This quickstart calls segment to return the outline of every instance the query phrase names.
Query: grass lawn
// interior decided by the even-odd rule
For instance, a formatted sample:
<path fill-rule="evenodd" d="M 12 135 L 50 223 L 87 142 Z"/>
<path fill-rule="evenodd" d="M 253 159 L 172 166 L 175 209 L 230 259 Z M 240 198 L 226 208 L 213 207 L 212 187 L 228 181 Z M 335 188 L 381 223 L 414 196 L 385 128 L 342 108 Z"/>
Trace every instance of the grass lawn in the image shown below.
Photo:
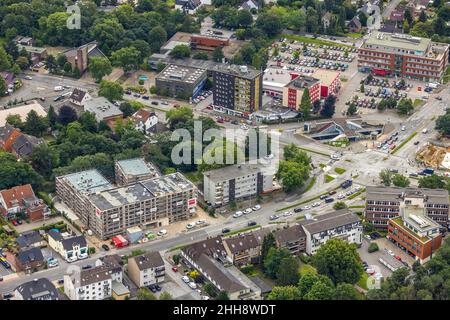
<path fill-rule="evenodd" d="M 296 35 L 292 35 L 284 34 L 283 37 L 288 39 L 291 40 L 296 40 L 305 43 L 312 43 L 318 45 L 336 46 L 346 48 L 353 48 L 353 46 L 346 45 L 339 43 L 320 39 L 316 39 L 308 37 Z"/>
<path fill-rule="evenodd" d="M 421 99 L 415 99 L 413 102 L 413 104 L 414 108 L 418 107 L 424 104 L 424 101 Z"/>
<path fill-rule="evenodd" d="M 328 183 L 334 180 L 335 178 L 329 175 L 325 175 L 325 183 Z"/>
<path fill-rule="evenodd" d="M 353 209 L 351 208 L 356 209 L 361 208 L 365 208 L 365 206 L 363 205 L 351 205 L 353 206 L 348 206 L 349 209 Z"/>
<path fill-rule="evenodd" d="M 415 132 L 412 134 L 399 145 L 393 150 L 391 154 L 395 154 L 397 152 L 407 143 L 414 138 L 417 134 L 417 132 Z"/>
<path fill-rule="evenodd" d="M 312 266 L 308 264 L 304 264 L 302 262 L 299 268 L 300 275 L 302 276 L 308 273 L 317 273 L 316 269 Z"/>
<path fill-rule="evenodd" d="M 308 192 L 314 185 L 316 182 L 316 177 L 313 177 L 310 182 L 306 189 L 305 189 L 304 193 Z"/>
<path fill-rule="evenodd" d="M 365 192 L 365 188 L 364 188 L 359 191 L 349 196 L 347 199 L 350 200 L 355 198 L 364 192 Z"/>
<path fill-rule="evenodd" d="M 361 277 L 359 281 L 358 280 L 357 285 L 363 289 L 368 290 L 367 283 L 368 278 L 368 274 L 365 272 L 364 272 Z"/>
<path fill-rule="evenodd" d="M 362 34 L 358 33 L 346 33 L 345 36 L 356 39 L 358 39 L 362 38 Z"/>
<path fill-rule="evenodd" d="M 338 167 L 337 166 L 334 170 L 336 173 L 341 175 L 342 174 L 346 172 L 346 170 L 342 168 Z"/>

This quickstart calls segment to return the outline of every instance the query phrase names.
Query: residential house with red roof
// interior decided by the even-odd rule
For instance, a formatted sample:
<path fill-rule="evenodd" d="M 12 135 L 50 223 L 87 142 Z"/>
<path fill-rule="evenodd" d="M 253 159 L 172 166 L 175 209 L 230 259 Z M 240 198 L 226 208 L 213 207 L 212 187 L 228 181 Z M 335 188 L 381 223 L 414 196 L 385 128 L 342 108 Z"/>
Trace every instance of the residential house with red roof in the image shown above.
<path fill-rule="evenodd" d="M 33 187 L 29 184 L 20 186 L 0 191 L 0 213 L 5 217 L 9 219 L 13 219 L 24 214 L 32 221 L 41 220 L 46 216 L 50 215 L 50 211 L 46 204 L 34 194 Z"/>

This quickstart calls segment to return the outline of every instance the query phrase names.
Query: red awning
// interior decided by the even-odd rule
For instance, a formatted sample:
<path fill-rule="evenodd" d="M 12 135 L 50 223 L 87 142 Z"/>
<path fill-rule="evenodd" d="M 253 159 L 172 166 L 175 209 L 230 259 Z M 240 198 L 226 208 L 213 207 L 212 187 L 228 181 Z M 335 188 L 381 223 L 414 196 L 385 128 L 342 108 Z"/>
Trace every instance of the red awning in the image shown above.
<path fill-rule="evenodd" d="M 390 74 L 390 71 L 387 70 L 383 70 L 373 69 L 372 72 L 379 75 L 384 75 L 382 76 Z"/>

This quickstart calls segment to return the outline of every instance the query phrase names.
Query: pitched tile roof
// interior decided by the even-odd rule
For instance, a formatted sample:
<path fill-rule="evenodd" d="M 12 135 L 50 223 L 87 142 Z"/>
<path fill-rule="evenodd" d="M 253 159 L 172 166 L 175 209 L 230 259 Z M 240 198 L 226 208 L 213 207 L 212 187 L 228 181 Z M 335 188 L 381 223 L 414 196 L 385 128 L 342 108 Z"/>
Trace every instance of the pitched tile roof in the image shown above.
<path fill-rule="evenodd" d="M 23 265 L 24 264 L 31 263 L 37 261 L 43 261 L 44 259 L 43 255 L 40 248 L 31 248 L 18 252 L 18 253 L 16 257 L 19 262 Z"/>
<path fill-rule="evenodd" d="M 156 268 L 164 266 L 164 262 L 159 252 L 149 252 L 142 255 L 131 258 L 136 262 L 138 268 L 142 271 L 147 269 Z"/>
<path fill-rule="evenodd" d="M 240 236 L 232 237 L 224 239 L 223 242 L 228 247 L 232 254 L 234 254 L 242 251 L 246 251 L 259 246 L 259 243 L 254 234 L 249 233 L 251 234 L 247 234 Z"/>
<path fill-rule="evenodd" d="M 280 229 L 275 232 L 275 237 L 278 243 L 282 245 L 282 244 L 294 242 L 306 237 L 306 235 L 303 229 L 300 225 L 296 224 L 287 228 Z"/>
<path fill-rule="evenodd" d="M 80 89 L 76 88 L 75 88 L 72 93 L 70 97 L 70 99 L 75 101 L 80 102 L 82 101 L 86 94 L 86 92 Z"/>
<path fill-rule="evenodd" d="M 16 240 L 20 248 L 24 248 L 30 246 L 43 240 L 41 236 L 38 231 L 28 231 L 19 235 Z"/>
<path fill-rule="evenodd" d="M 16 139 L 12 145 L 12 150 L 20 157 L 25 157 L 30 156 L 36 147 L 44 143 L 44 141 L 42 138 L 38 138 L 30 135 L 24 134 L 22 134 Z"/>
<path fill-rule="evenodd" d="M 37 199 L 30 184 L 14 187 L 10 189 L 0 191 L 0 195 L 1 195 L 6 206 L 6 210 L 17 206 L 23 206 L 25 199 L 30 201 L 37 200 Z"/>
<path fill-rule="evenodd" d="M 42 278 L 36 279 L 22 284 L 18 286 L 15 290 L 19 292 L 23 299 L 24 300 L 59 300 L 59 295 L 58 291 L 52 283 L 46 278 Z"/>

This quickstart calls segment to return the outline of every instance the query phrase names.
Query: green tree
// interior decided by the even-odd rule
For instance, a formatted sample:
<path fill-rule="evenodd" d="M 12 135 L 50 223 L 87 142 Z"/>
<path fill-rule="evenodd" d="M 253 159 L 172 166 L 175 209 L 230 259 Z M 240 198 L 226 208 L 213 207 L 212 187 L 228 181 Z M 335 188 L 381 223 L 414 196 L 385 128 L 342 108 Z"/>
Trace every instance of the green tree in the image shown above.
<path fill-rule="evenodd" d="M 393 182 L 394 186 L 401 187 L 408 187 L 410 184 L 410 180 L 406 177 L 404 175 L 398 174 L 394 174 L 393 178 L 392 179 L 392 184 Z"/>
<path fill-rule="evenodd" d="M 54 109 L 55 108 L 51 105 L 50 104 L 49 110 L 47 114 L 47 117 L 49 125 L 52 129 L 54 129 L 57 121 L 58 116 Z"/>
<path fill-rule="evenodd" d="M 179 108 L 175 108 L 170 110 L 166 112 L 166 119 L 168 123 L 170 128 L 172 129 L 177 128 L 175 127 L 181 123 L 181 124 L 185 124 L 188 120 L 193 119 L 193 112 L 191 108 L 189 107 L 181 107 Z"/>
<path fill-rule="evenodd" d="M 319 282 L 314 283 L 309 291 L 303 298 L 305 300 L 332 300 L 334 295 L 334 289 L 332 285 L 326 282 L 321 281 L 317 281 Z"/>
<path fill-rule="evenodd" d="M 144 287 L 137 290 L 137 299 L 140 300 L 157 300 L 156 296 L 147 288 Z"/>
<path fill-rule="evenodd" d="M 294 285 L 298 284 L 299 278 L 299 265 L 298 261 L 295 257 L 291 256 L 282 259 L 279 265 L 278 270 L 276 276 L 276 281 L 278 285 L 285 286 L 290 285 Z"/>
<path fill-rule="evenodd" d="M 98 131 L 98 124 L 94 113 L 90 112 L 83 112 L 78 120 L 84 130 L 87 131 L 94 133 Z"/>
<path fill-rule="evenodd" d="M 325 100 L 324 105 L 321 111 L 320 112 L 321 116 L 328 118 L 332 118 L 335 112 L 335 108 L 336 98 L 334 95 L 329 95 Z"/>
<path fill-rule="evenodd" d="M 351 116 L 355 115 L 357 112 L 357 108 L 356 104 L 352 102 L 349 106 L 347 110 L 347 114 Z"/>
<path fill-rule="evenodd" d="M 111 101 L 117 101 L 122 100 L 123 94 L 123 90 L 122 86 L 118 83 L 113 81 L 109 81 L 103 80 L 100 84 L 100 88 L 98 93 L 100 97 L 101 96 L 102 96 Z"/>
<path fill-rule="evenodd" d="M 353 285 L 346 283 L 342 283 L 337 285 L 334 291 L 334 295 L 333 298 L 335 300 L 359 300 L 361 299 L 361 295 L 356 289 Z"/>
<path fill-rule="evenodd" d="M 160 300 L 173 300 L 173 298 L 171 294 L 166 291 L 163 291 L 160 296 L 159 299 Z"/>
<path fill-rule="evenodd" d="M 402 98 L 398 103 L 397 108 L 397 112 L 401 115 L 409 115 L 410 113 L 414 108 L 412 100 L 408 98 L 409 99 Z"/>
<path fill-rule="evenodd" d="M 427 21 L 427 16 L 425 10 L 421 10 L 419 17 L 419 21 L 423 23 Z"/>
<path fill-rule="evenodd" d="M 216 297 L 217 295 L 217 291 L 215 286 L 210 282 L 206 283 L 203 288 L 206 293 L 212 298 Z"/>
<path fill-rule="evenodd" d="M 8 90 L 6 83 L 6 81 L 2 78 L 4 77 L 0 77 L 0 97 L 3 96 L 7 95 L 7 88 Z"/>
<path fill-rule="evenodd" d="M 92 76 L 96 81 L 96 82 L 100 82 L 104 76 L 109 75 L 112 71 L 112 67 L 110 62 L 108 58 L 104 57 L 93 57 L 91 58 L 90 59 L 89 66 L 89 70 Z"/>
<path fill-rule="evenodd" d="M 282 160 L 284 161 L 280 161 L 278 171 L 276 177 L 281 181 L 283 186 L 287 191 L 291 191 L 300 188 L 302 188 L 305 183 L 309 178 L 310 169 L 309 165 L 305 165 L 297 162 L 292 161 L 288 161 Z"/>
<path fill-rule="evenodd" d="M 347 208 L 347 204 L 346 206 L 345 202 L 339 201 L 337 202 L 333 205 L 333 209 L 338 210 Z"/>
<path fill-rule="evenodd" d="M 180 59 L 189 58 L 191 54 L 191 52 L 190 48 L 186 45 L 181 44 L 174 47 L 170 53 L 170 54 L 173 58 Z"/>
<path fill-rule="evenodd" d="M 358 254 L 356 250 L 356 246 L 340 239 L 330 239 L 318 249 L 313 258 L 314 264 L 319 274 L 322 274 L 327 276 L 336 284 L 343 282 L 353 284 L 359 280 L 363 271 Z"/>
<path fill-rule="evenodd" d="M 28 184 L 32 184 L 33 188 L 39 188 L 42 184 L 43 180 L 41 176 L 27 163 L 22 161 L 17 161 L 16 157 L 13 154 L 5 152 L 0 152 L 0 190 L 9 189 L 15 186 Z"/>
<path fill-rule="evenodd" d="M 20 115 L 16 114 L 9 114 L 6 118 L 6 122 L 11 125 L 21 130 L 24 130 L 24 124 L 21 119 Z"/>
<path fill-rule="evenodd" d="M 248 10 L 238 10 L 237 17 L 237 23 L 239 27 L 245 28 L 251 26 L 253 23 L 253 18 L 251 14 Z"/>
<path fill-rule="evenodd" d="M 445 189 L 446 187 L 446 182 L 443 177 L 439 176 L 435 174 L 431 174 L 433 175 L 426 176 L 419 179 L 419 186 L 420 188 L 439 189 Z"/>
<path fill-rule="evenodd" d="M 262 262 L 264 262 L 267 256 L 270 249 L 272 248 L 276 248 L 276 241 L 273 233 L 271 232 L 267 234 L 264 237 L 261 249 L 261 253 L 260 260 Z"/>
<path fill-rule="evenodd" d="M 193 55 L 193 59 L 202 60 L 208 60 L 208 54 L 205 52 L 198 52 Z"/>
<path fill-rule="evenodd" d="M 300 297 L 302 300 L 306 294 L 310 291 L 312 287 L 316 282 L 320 281 L 319 276 L 314 272 L 309 272 L 303 275 L 302 275 L 298 284 L 298 288 Z"/>
<path fill-rule="evenodd" d="M 309 119 L 311 106 L 311 100 L 309 90 L 304 90 L 301 100 L 300 105 L 300 109 L 302 116 L 303 119 L 305 120 Z"/>
<path fill-rule="evenodd" d="M 378 245 L 374 242 L 370 243 L 370 244 L 368 248 L 368 252 L 371 253 L 378 251 L 379 249 Z"/>
<path fill-rule="evenodd" d="M 218 62 L 222 62 L 223 57 L 224 59 L 223 49 L 220 47 L 216 47 L 213 52 L 212 55 L 212 57 L 213 61 Z"/>
<path fill-rule="evenodd" d="M 365 93 L 365 89 L 364 84 L 361 84 L 360 88 L 360 92 L 363 93 Z"/>
<path fill-rule="evenodd" d="M 435 127 L 441 134 L 446 135 L 450 135 L 450 109 L 446 111 L 447 112 L 443 115 L 438 117 L 436 121 Z"/>
<path fill-rule="evenodd" d="M 12 58 L 5 50 L 3 46 L 0 46 L 0 72 L 3 71 L 9 71 L 13 64 L 12 59 Z"/>
<path fill-rule="evenodd" d="M 33 150 L 31 157 L 31 162 L 33 167 L 38 173 L 47 178 L 51 177 L 53 169 L 54 168 L 58 167 L 59 163 L 59 154 L 53 149 L 47 146 L 47 144 L 42 144 Z"/>
<path fill-rule="evenodd" d="M 127 72 L 138 69 L 138 67 L 140 60 L 141 53 L 134 47 L 125 47 L 120 49 L 113 52 L 111 56 L 114 65 L 119 66 L 123 68 L 125 72 Z"/>
<path fill-rule="evenodd" d="M 135 110 L 132 105 L 128 102 L 124 101 L 126 102 L 121 103 L 119 107 L 120 111 L 123 113 L 124 117 L 128 117 L 132 115 L 135 111 Z"/>
<path fill-rule="evenodd" d="M 167 40 L 167 33 L 165 29 L 161 26 L 157 26 L 153 28 L 152 28 L 149 33 L 149 42 L 152 52 L 159 52 L 160 48 Z"/>
<path fill-rule="evenodd" d="M 65 105 L 60 108 L 58 118 L 58 122 L 64 126 L 66 126 L 70 123 L 76 121 L 78 118 L 76 111 L 72 107 Z"/>
<path fill-rule="evenodd" d="M 26 119 L 24 126 L 24 131 L 29 134 L 37 137 L 41 137 L 43 133 L 47 130 L 48 126 L 48 123 L 46 117 L 42 117 L 38 115 L 36 111 L 32 110 L 27 114 Z"/>
<path fill-rule="evenodd" d="M 379 177 L 383 185 L 388 186 L 390 186 L 392 182 L 392 172 L 388 169 L 384 169 L 379 173 Z"/>
<path fill-rule="evenodd" d="M 286 249 L 282 249 L 270 248 L 268 252 L 267 256 L 264 261 L 264 271 L 270 278 L 275 279 L 277 277 L 281 262 L 283 259 L 291 257 L 291 253 L 287 250 Z"/>
<path fill-rule="evenodd" d="M 297 287 L 293 286 L 276 286 L 272 288 L 272 290 L 267 297 L 267 300 L 299 300 L 300 298 L 299 291 Z"/>

